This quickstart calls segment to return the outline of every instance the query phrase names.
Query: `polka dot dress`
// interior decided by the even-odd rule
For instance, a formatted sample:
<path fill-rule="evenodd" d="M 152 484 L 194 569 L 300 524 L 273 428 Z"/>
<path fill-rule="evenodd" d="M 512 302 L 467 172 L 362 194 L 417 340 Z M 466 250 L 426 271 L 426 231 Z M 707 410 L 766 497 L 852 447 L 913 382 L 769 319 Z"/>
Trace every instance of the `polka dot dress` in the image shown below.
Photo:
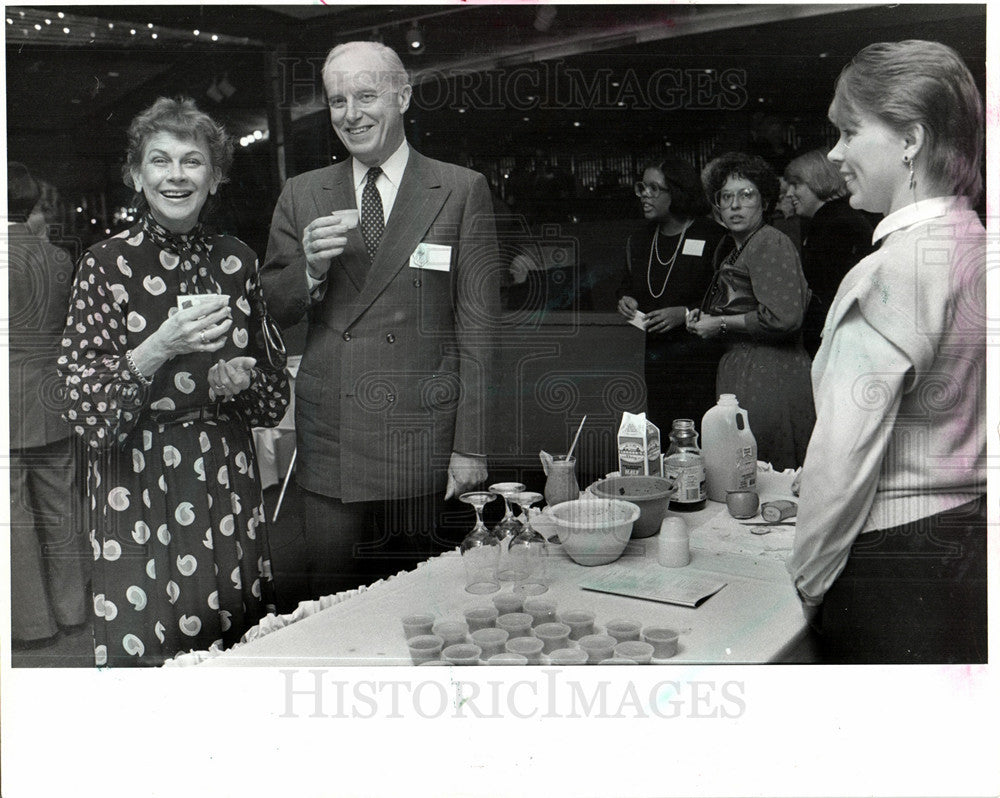
<path fill-rule="evenodd" d="M 747 244 L 731 267 L 749 275 L 758 304 L 757 317 L 761 332 L 753 336 L 729 335 L 732 342 L 718 364 L 716 393 L 733 393 L 748 414 L 749 423 L 758 445 L 758 459 L 769 462 L 777 469 L 801 467 L 815 420 L 815 412 L 810 378 L 811 360 L 802 345 L 799 330 L 809 295 L 798 256 L 791 241 L 774 228 L 765 225 Z"/>
<path fill-rule="evenodd" d="M 90 249 L 80 261 L 59 363 L 68 388 L 65 417 L 88 444 L 88 525 L 94 560 L 95 661 L 97 665 L 156 665 L 182 651 L 232 644 L 265 614 L 273 602 L 269 556 L 261 493 L 251 446 L 250 426 L 276 426 L 288 405 L 288 385 L 285 377 L 256 370 L 250 387 L 226 404 L 229 419 L 157 423 L 149 418 L 149 410 L 187 410 L 214 406 L 217 400 L 208 383 L 208 369 L 219 359 L 253 354 L 250 296 L 259 291 L 255 254 L 236 238 L 215 235 L 171 236 L 147 217 L 129 230 Z M 158 370 L 147 387 L 130 371 L 124 354 L 151 335 L 175 309 L 179 293 L 228 293 L 234 318 L 224 348 L 214 353 L 193 353 L 175 357 Z"/>

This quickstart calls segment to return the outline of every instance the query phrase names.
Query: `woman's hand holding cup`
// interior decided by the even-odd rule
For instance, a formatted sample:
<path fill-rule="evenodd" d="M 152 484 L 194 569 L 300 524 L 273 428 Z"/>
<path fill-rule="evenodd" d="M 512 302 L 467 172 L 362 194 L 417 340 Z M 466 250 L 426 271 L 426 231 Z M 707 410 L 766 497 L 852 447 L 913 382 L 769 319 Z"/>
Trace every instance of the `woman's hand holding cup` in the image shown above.
<path fill-rule="evenodd" d="M 166 359 L 193 352 L 215 352 L 225 344 L 225 337 L 232 324 L 232 315 L 227 295 L 216 295 L 177 311 L 167 318 L 154 334 Z"/>

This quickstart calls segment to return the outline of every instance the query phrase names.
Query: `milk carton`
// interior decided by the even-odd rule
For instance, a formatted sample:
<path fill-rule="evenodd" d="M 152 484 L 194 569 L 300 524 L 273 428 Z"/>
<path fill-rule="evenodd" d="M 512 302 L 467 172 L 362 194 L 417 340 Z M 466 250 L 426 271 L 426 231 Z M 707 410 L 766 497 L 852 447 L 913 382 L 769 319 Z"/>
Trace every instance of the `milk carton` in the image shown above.
<path fill-rule="evenodd" d="M 623 476 L 636 476 L 643 475 L 662 476 L 662 464 L 659 429 L 646 418 L 645 413 L 635 414 L 625 412 L 618 431 L 619 473 Z"/>

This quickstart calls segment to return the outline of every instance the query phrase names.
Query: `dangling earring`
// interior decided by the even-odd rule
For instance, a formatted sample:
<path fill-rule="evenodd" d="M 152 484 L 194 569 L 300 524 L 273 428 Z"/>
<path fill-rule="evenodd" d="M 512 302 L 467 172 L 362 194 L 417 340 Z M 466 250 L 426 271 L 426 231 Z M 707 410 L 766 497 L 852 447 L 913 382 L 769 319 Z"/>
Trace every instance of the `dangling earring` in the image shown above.
<path fill-rule="evenodd" d="M 903 159 L 904 164 L 908 167 L 909 173 L 909 188 L 912 192 L 915 188 L 915 179 L 913 159 L 909 156 L 904 156 Z"/>

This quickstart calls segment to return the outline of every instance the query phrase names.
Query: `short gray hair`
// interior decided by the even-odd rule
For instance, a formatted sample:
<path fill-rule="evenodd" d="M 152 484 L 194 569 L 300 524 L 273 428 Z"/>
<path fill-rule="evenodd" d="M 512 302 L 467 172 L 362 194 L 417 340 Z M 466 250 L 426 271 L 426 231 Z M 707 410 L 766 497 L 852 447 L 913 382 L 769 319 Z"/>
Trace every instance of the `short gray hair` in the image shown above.
<path fill-rule="evenodd" d="M 331 63 L 339 56 L 358 50 L 365 50 L 374 54 L 382 61 L 385 67 L 385 76 L 391 80 L 394 88 L 398 89 L 410 82 L 410 77 L 399 56 L 393 49 L 379 42 L 363 41 L 352 41 L 337 45 L 329 51 L 324 63 L 322 74 L 325 83 Z"/>

